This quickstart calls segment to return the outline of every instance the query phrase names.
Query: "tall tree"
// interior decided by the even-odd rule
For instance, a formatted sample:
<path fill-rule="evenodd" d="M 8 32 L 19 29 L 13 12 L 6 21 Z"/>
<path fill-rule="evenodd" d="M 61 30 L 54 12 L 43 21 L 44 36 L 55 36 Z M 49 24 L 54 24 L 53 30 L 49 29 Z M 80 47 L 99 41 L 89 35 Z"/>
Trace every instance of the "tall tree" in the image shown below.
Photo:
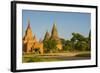
<path fill-rule="evenodd" d="M 88 42 L 89 42 L 88 38 L 87 38 L 82 35 L 78 33 L 72 33 L 73 37 L 72 36 L 71 40 L 74 44 L 74 48 L 77 50 L 81 51 L 88 50 L 89 49 L 89 45 Z"/>
<path fill-rule="evenodd" d="M 55 40 L 51 40 L 49 39 L 48 41 L 44 41 L 44 44 L 45 52 L 55 52 L 57 48 L 57 46 L 56 48 L 57 42 Z"/>

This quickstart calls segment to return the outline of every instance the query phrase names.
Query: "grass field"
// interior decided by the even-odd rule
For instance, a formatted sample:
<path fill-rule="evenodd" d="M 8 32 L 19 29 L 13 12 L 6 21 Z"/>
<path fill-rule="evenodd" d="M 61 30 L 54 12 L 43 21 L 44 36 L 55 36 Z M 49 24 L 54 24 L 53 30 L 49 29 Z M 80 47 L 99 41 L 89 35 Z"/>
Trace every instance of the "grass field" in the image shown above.
<path fill-rule="evenodd" d="M 22 58 L 23 56 L 22 61 L 23 63 L 36 62 L 46 62 L 59 61 L 63 61 L 67 60 L 65 61 L 70 60 L 79 60 L 90 59 L 91 58 L 91 54 L 90 51 L 85 51 L 83 52 L 71 52 L 57 53 L 48 53 L 43 55 L 37 54 L 31 54 L 33 53 L 29 54 L 23 54 Z"/>

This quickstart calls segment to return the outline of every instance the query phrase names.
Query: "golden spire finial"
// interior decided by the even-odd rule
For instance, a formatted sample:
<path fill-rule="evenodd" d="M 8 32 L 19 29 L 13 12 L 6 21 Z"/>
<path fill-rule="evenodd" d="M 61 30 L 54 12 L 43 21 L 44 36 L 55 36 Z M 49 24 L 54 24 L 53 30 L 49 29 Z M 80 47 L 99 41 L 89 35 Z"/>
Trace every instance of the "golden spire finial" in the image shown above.
<path fill-rule="evenodd" d="M 56 25 L 56 22 L 55 19 L 53 24 Z"/>
<path fill-rule="evenodd" d="M 30 19 L 28 17 L 28 28 L 30 28 Z"/>

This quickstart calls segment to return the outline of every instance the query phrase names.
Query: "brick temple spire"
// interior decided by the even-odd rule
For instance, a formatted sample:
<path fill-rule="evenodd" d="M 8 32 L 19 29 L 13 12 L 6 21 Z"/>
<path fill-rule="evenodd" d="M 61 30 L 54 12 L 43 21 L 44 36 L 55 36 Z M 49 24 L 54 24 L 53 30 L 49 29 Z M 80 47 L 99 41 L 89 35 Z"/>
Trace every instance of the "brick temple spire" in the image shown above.
<path fill-rule="evenodd" d="M 30 28 L 30 19 L 28 17 L 28 28 Z"/>
<path fill-rule="evenodd" d="M 32 37 L 33 39 L 33 35 L 32 30 L 30 24 L 30 19 L 28 17 L 28 21 L 27 25 L 28 25 L 26 30 L 25 35 L 26 36 L 31 39 Z"/>
<path fill-rule="evenodd" d="M 56 27 L 56 23 L 54 21 L 52 30 L 51 34 L 51 38 L 53 38 L 57 39 L 58 37 L 58 32 Z"/>
<path fill-rule="evenodd" d="M 50 35 L 48 31 L 45 33 L 44 40 L 45 41 L 47 41 L 50 37 Z"/>

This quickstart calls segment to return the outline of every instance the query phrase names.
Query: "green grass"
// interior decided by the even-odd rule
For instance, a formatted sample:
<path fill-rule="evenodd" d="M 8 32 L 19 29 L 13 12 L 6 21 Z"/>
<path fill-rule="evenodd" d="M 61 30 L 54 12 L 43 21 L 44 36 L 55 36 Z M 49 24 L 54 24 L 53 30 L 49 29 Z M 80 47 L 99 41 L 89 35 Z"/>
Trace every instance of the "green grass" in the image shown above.
<path fill-rule="evenodd" d="M 71 52 L 57 53 L 48 53 L 43 55 L 37 54 L 31 54 L 33 53 L 27 54 L 27 53 L 22 55 L 22 62 L 24 63 L 37 62 L 46 62 L 59 61 L 65 61 L 61 58 L 53 58 L 54 55 L 55 56 L 62 56 L 60 55 L 65 56 L 67 57 L 65 58 L 69 57 L 73 58 L 71 59 L 76 58 L 78 61 L 77 57 L 81 57 L 83 58 L 87 57 L 85 58 L 91 57 L 91 55 L 90 51 L 84 51 L 82 52 Z M 76 54 L 72 56 L 71 55 L 71 54 Z M 51 56 L 52 58 L 50 58 Z"/>
<path fill-rule="evenodd" d="M 32 62 L 46 62 L 59 61 L 63 61 L 60 59 L 58 59 L 54 58 L 56 59 L 52 58 L 46 58 L 34 57 L 26 57 L 28 58 L 24 57 L 23 58 L 23 63 Z"/>

